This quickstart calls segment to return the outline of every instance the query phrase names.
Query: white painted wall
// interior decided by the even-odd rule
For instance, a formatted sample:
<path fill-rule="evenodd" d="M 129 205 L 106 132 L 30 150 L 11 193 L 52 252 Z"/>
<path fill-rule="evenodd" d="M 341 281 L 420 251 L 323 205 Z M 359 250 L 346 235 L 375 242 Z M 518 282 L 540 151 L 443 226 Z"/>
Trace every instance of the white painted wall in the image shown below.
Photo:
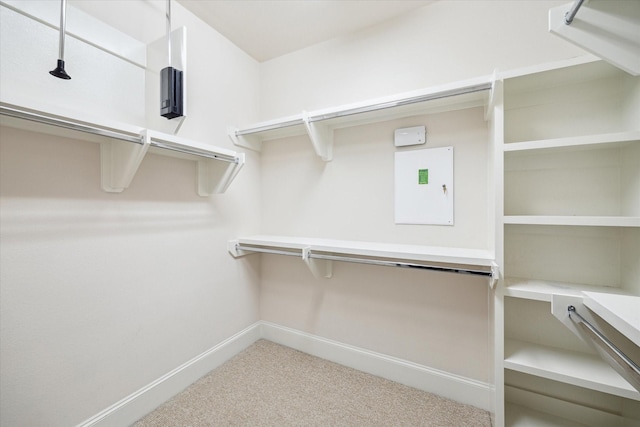
<path fill-rule="evenodd" d="M 487 190 L 490 160 L 489 129 L 480 109 L 395 120 L 341 130 L 335 132 L 334 161 L 324 164 L 315 155 L 306 136 L 265 142 L 262 155 L 262 228 L 265 233 L 489 249 L 494 246 L 489 235 L 494 192 Z M 497 68 L 503 70 L 578 56 L 585 53 L 547 33 L 547 10 L 563 2 L 529 1 L 440 1 L 390 22 L 275 59 L 262 64 L 262 119 L 268 119 L 392 94 L 490 74 Z M 316 281 L 293 260 L 286 257 L 265 256 L 262 261 L 260 310 L 262 319 L 482 381 L 490 382 L 489 301 L 488 285 L 484 279 L 375 267 L 338 264 L 330 281 Z M 393 224 L 393 130 L 397 128 L 427 124 L 427 147 L 455 145 L 455 226 L 402 226 Z"/>
<path fill-rule="evenodd" d="M 441 0 L 401 17 L 342 38 L 336 39 L 263 63 L 261 72 L 262 82 L 262 119 L 267 119 L 299 113 L 305 109 L 310 110 L 353 102 L 470 78 L 492 74 L 495 69 L 506 70 L 583 55 L 584 51 L 546 32 L 548 9 L 568 1 L 522 0 L 484 1 L 470 0 Z"/>
<path fill-rule="evenodd" d="M 0 217 L 1 391 L 0 424 L 10 426 L 75 426 L 258 320 L 258 259 L 239 264 L 226 251 L 226 240 L 237 236 L 259 232 L 259 159 L 256 153 L 248 153 L 247 163 L 226 194 L 203 198 L 196 195 L 195 162 L 150 154 L 145 159 L 130 188 L 117 195 L 100 191 L 99 145 L 2 127 L 0 132 Z M 257 120 L 258 64 L 175 2 L 172 13 L 175 26 L 187 25 L 190 56 L 190 115 L 178 136 L 232 148 L 226 137 L 226 126 L 240 119 Z M 55 63 L 57 34 L 49 29 L 27 34 L 8 24 L 3 6 L 1 29 L 12 28 L 13 49 L 2 48 L 0 62 L 4 68 L 10 63 L 41 67 L 27 72 L 42 75 L 37 90 L 44 101 L 53 93 L 74 92 L 75 101 L 67 107 L 133 123 L 144 119 L 144 79 L 124 65 L 112 66 L 104 63 L 108 57 L 81 46 L 92 54 L 78 57 L 77 42 L 68 45 L 68 67 L 74 87 L 47 75 Z M 164 31 L 163 8 L 149 7 L 140 15 L 139 2 L 118 2 L 120 20 L 132 23 L 157 22 L 160 35 Z M 1 91 L 29 91 L 27 80 L 3 82 Z M 35 52 L 40 36 L 52 55 L 42 59 Z M 123 86 L 99 78 L 105 66 Z M 109 1 L 92 3 L 115 8 Z M 96 72 L 90 85 L 84 78 Z M 116 106 L 133 114 L 112 111 Z"/>

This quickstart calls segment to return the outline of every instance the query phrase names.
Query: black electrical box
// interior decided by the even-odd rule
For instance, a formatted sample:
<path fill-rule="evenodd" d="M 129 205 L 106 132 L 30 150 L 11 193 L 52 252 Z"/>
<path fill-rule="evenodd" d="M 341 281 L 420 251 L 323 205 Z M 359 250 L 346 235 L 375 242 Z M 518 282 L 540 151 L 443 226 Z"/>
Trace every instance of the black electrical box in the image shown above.
<path fill-rule="evenodd" d="M 161 70 L 161 115 L 167 119 L 171 119 L 183 116 L 183 86 L 182 82 L 183 72 L 172 67 L 167 67 Z"/>

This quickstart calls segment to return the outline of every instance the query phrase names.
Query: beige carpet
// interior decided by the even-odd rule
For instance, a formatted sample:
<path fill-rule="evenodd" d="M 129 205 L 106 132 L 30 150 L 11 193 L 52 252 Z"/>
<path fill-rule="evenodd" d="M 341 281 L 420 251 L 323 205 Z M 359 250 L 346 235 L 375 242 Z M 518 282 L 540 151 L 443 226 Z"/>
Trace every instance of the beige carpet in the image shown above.
<path fill-rule="evenodd" d="M 411 426 L 490 426 L 489 414 L 485 411 L 352 369 L 261 339 L 243 352 L 199 380 L 136 423 L 134 427 L 164 426 Z"/>

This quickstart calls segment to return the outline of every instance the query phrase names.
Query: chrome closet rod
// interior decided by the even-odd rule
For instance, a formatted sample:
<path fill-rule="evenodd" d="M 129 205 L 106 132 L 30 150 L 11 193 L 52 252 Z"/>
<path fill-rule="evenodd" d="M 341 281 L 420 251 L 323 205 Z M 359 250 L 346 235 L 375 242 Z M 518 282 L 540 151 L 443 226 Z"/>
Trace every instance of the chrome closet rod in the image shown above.
<path fill-rule="evenodd" d="M 358 107 L 343 110 L 309 117 L 309 122 L 314 122 L 326 120 L 358 114 L 370 112 L 428 101 L 478 92 L 492 89 L 492 83 L 488 82 L 461 88 L 448 90 L 431 94 L 419 95 L 403 99 Z M 237 136 L 247 135 L 272 130 L 295 126 L 304 124 L 304 119 L 300 118 L 284 122 L 244 129 L 236 131 Z"/>
<path fill-rule="evenodd" d="M 620 350 L 603 334 L 587 320 L 578 313 L 573 305 L 569 305 L 567 308 L 570 319 L 573 315 L 577 316 L 587 329 L 594 335 L 611 351 L 628 366 L 634 376 L 636 381 L 640 384 L 640 366 L 639 366 L 625 354 Z"/>
<path fill-rule="evenodd" d="M 567 12 L 565 14 L 564 20 L 566 25 L 570 25 L 575 17 L 575 16 L 582 5 L 584 1 L 585 0 L 575 0 L 575 1 L 571 9 Z"/>
<path fill-rule="evenodd" d="M 130 142 L 138 144 L 143 144 L 143 136 L 134 136 L 110 130 L 97 128 L 92 126 L 82 124 L 68 121 L 59 118 L 49 117 L 35 113 L 2 106 L 0 109 L 0 114 L 7 116 L 31 121 L 54 126 L 106 137 Z"/>
<path fill-rule="evenodd" d="M 326 120 L 358 114 L 370 112 L 428 101 L 478 92 L 487 90 L 491 90 L 492 82 L 488 82 L 462 88 L 448 90 L 430 94 L 420 95 L 403 99 L 365 106 L 352 108 L 316 116 L 309 117 L 309 121 L 313 122 Z"/>
<path fill-rule="evenodd" d="M 262 132 L 296 126 L 304 124 L 304 120 L 301 118 L 295 119 L 284 122 L 254 127 L 240 130 L 236 131 L 236 135 L 239 136 L 252 134 Z"/>
<path fill-rule="evenodd" d="M 171 145 L 167 143 L 155 141 L 152 139 L 150 142 L 150 146 L 191 155 L 213 159 L 227 162 L 232 163 L 238 163 L 239 161 L 237 157 L 233 156 L 212 153 L 200 150 L 196 148 L 191 148 Z"/>
<path fill-rule="evenodd" d="M 245 246 L 238 244 L 236 244 L 235 249 L 239 251 L 248 251 L 264 253 L 271 254 L 291 256 L 301 257 L 302 255 L 301 250 L 300 252 L 288 251 L 279 250 L 263 248 L 259 247 Z"/>
<path fill-rule="evenodd" d="M 383 266 L 424 269 L 435 271 L 476 275 L 491 277 L 493 272 L 487 271 L 441 266 L 437 266 L 406 262 L 381 260 L 361 258 L 322 254 L 317 254 L 309 251 L 308 258 L 338 261 Z M 301 257 L 303 252 L 284 251 L 258 247 L 248 246 L 237 244 L 235 250 L 240 250 L 264 253 L 271 254 L 275 254 Z"/>
<path fill-rule="evenodd" d="M 364 264 L 384 266 L 421 269 L 462 274 L 467 274 L 485 276 L 492 276 L 492 272 L 488 271 L 476 270 L 441 266 L 437 266 L 422 264 L 397 261 L 391 261 L 360 258 L 340 256 L 308 253 L 310 258 L 322 259 Z"/>
<path fill-rule="evenodd" d="M 135 136 L 119 132 L 56 118 L 3 106 L 0 106 L 0 115 L 2 115 L 67 129 L 100 136 L 139 144 L 143 144 L 143 136 Z M 151 140 L 150 145 L 158 148 L 165 149 L 191 155 L 224 161 L 231 163 L 239 163 L 237 157 L 211 153 L 193 148 L 172 145 L 168 143 Z"/>

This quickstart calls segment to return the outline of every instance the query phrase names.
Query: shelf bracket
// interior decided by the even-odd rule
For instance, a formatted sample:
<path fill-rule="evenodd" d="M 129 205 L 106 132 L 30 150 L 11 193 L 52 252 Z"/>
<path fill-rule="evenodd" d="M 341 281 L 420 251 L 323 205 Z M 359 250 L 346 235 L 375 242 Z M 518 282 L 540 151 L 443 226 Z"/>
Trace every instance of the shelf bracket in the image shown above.
<path fill-rule="evenodd" d="M 323 278 L 332 278 L 332 260 L 315 259 L 311 257 L 311 247 L 306 247 L 302 249 L 302 258 L 305 263 L 310 270 L 313 275 L 316 279 Z"/>
<path fill-rule="evenodd" d="M 495 68 L 492 75 L 491 82 L 491 88 L 487 100 L 484 105 L 484 120 L 487 121 L 491 118 L 494 112 L 494 108 L 497 100 L 496 95 L 497 86 L 499 83 L 498 76 L 499 78 L 499 73 L 497 68 Z"/>
<path fill-rule="evenodd" d="M 238 135 L 238 128 L 234 127 L 227 127 L 227 135 L 234 145 L 260 152 L 262 151 L 262 143 L 261 139 L 257 136 L 253 135 Z"/>
<path fill-rule="evenodd" d="M 101 169 L 101 186 L 104 191 L 109 192 L 118 193 L 129 187 L 150 145 L 150 138 L 146 132 L 142 132 L 140 144 L 114 139 L 100 143 Z"/>
<path fill-rule="evenodd" d="M 311 141 L 316 154 L 321 157 L 325 161 L 331 161 L 333 153 L 333 130 L 329 128 L 329 126 L 321 124 L 318 122 L 312 122 L 308 112 L 303 111 L 302 115 L 306 130 Z"/>
<path fill-rule="evenodd" d="M 239 240 L 230 240 L 229 239 L 227 249 L 228 247 L 228 251 L 234 258 L 238 258 L 241 257 L 255 253 L 255 252 L 243 250 L 239 250 L 238 248 L 239 244 Z"/>
<path fill-rule="evenodd" d="M 494 289 L 499 279 L 500 275 L 500 270 L 498 264 L 492 261 L 491 266 L 491 275 L 489 280 L 490 288 Z"/>
<path fill-rule="evenodd" d="M 233 163 L 224 162 L 214 159 L 202 159 L 197 161 L 197 191 L 199 195 L 205 197 L 214 194 L 224 193 L 244 165 L 245 161 L 245 153 L 238 153 L 237 162 Z"/>

